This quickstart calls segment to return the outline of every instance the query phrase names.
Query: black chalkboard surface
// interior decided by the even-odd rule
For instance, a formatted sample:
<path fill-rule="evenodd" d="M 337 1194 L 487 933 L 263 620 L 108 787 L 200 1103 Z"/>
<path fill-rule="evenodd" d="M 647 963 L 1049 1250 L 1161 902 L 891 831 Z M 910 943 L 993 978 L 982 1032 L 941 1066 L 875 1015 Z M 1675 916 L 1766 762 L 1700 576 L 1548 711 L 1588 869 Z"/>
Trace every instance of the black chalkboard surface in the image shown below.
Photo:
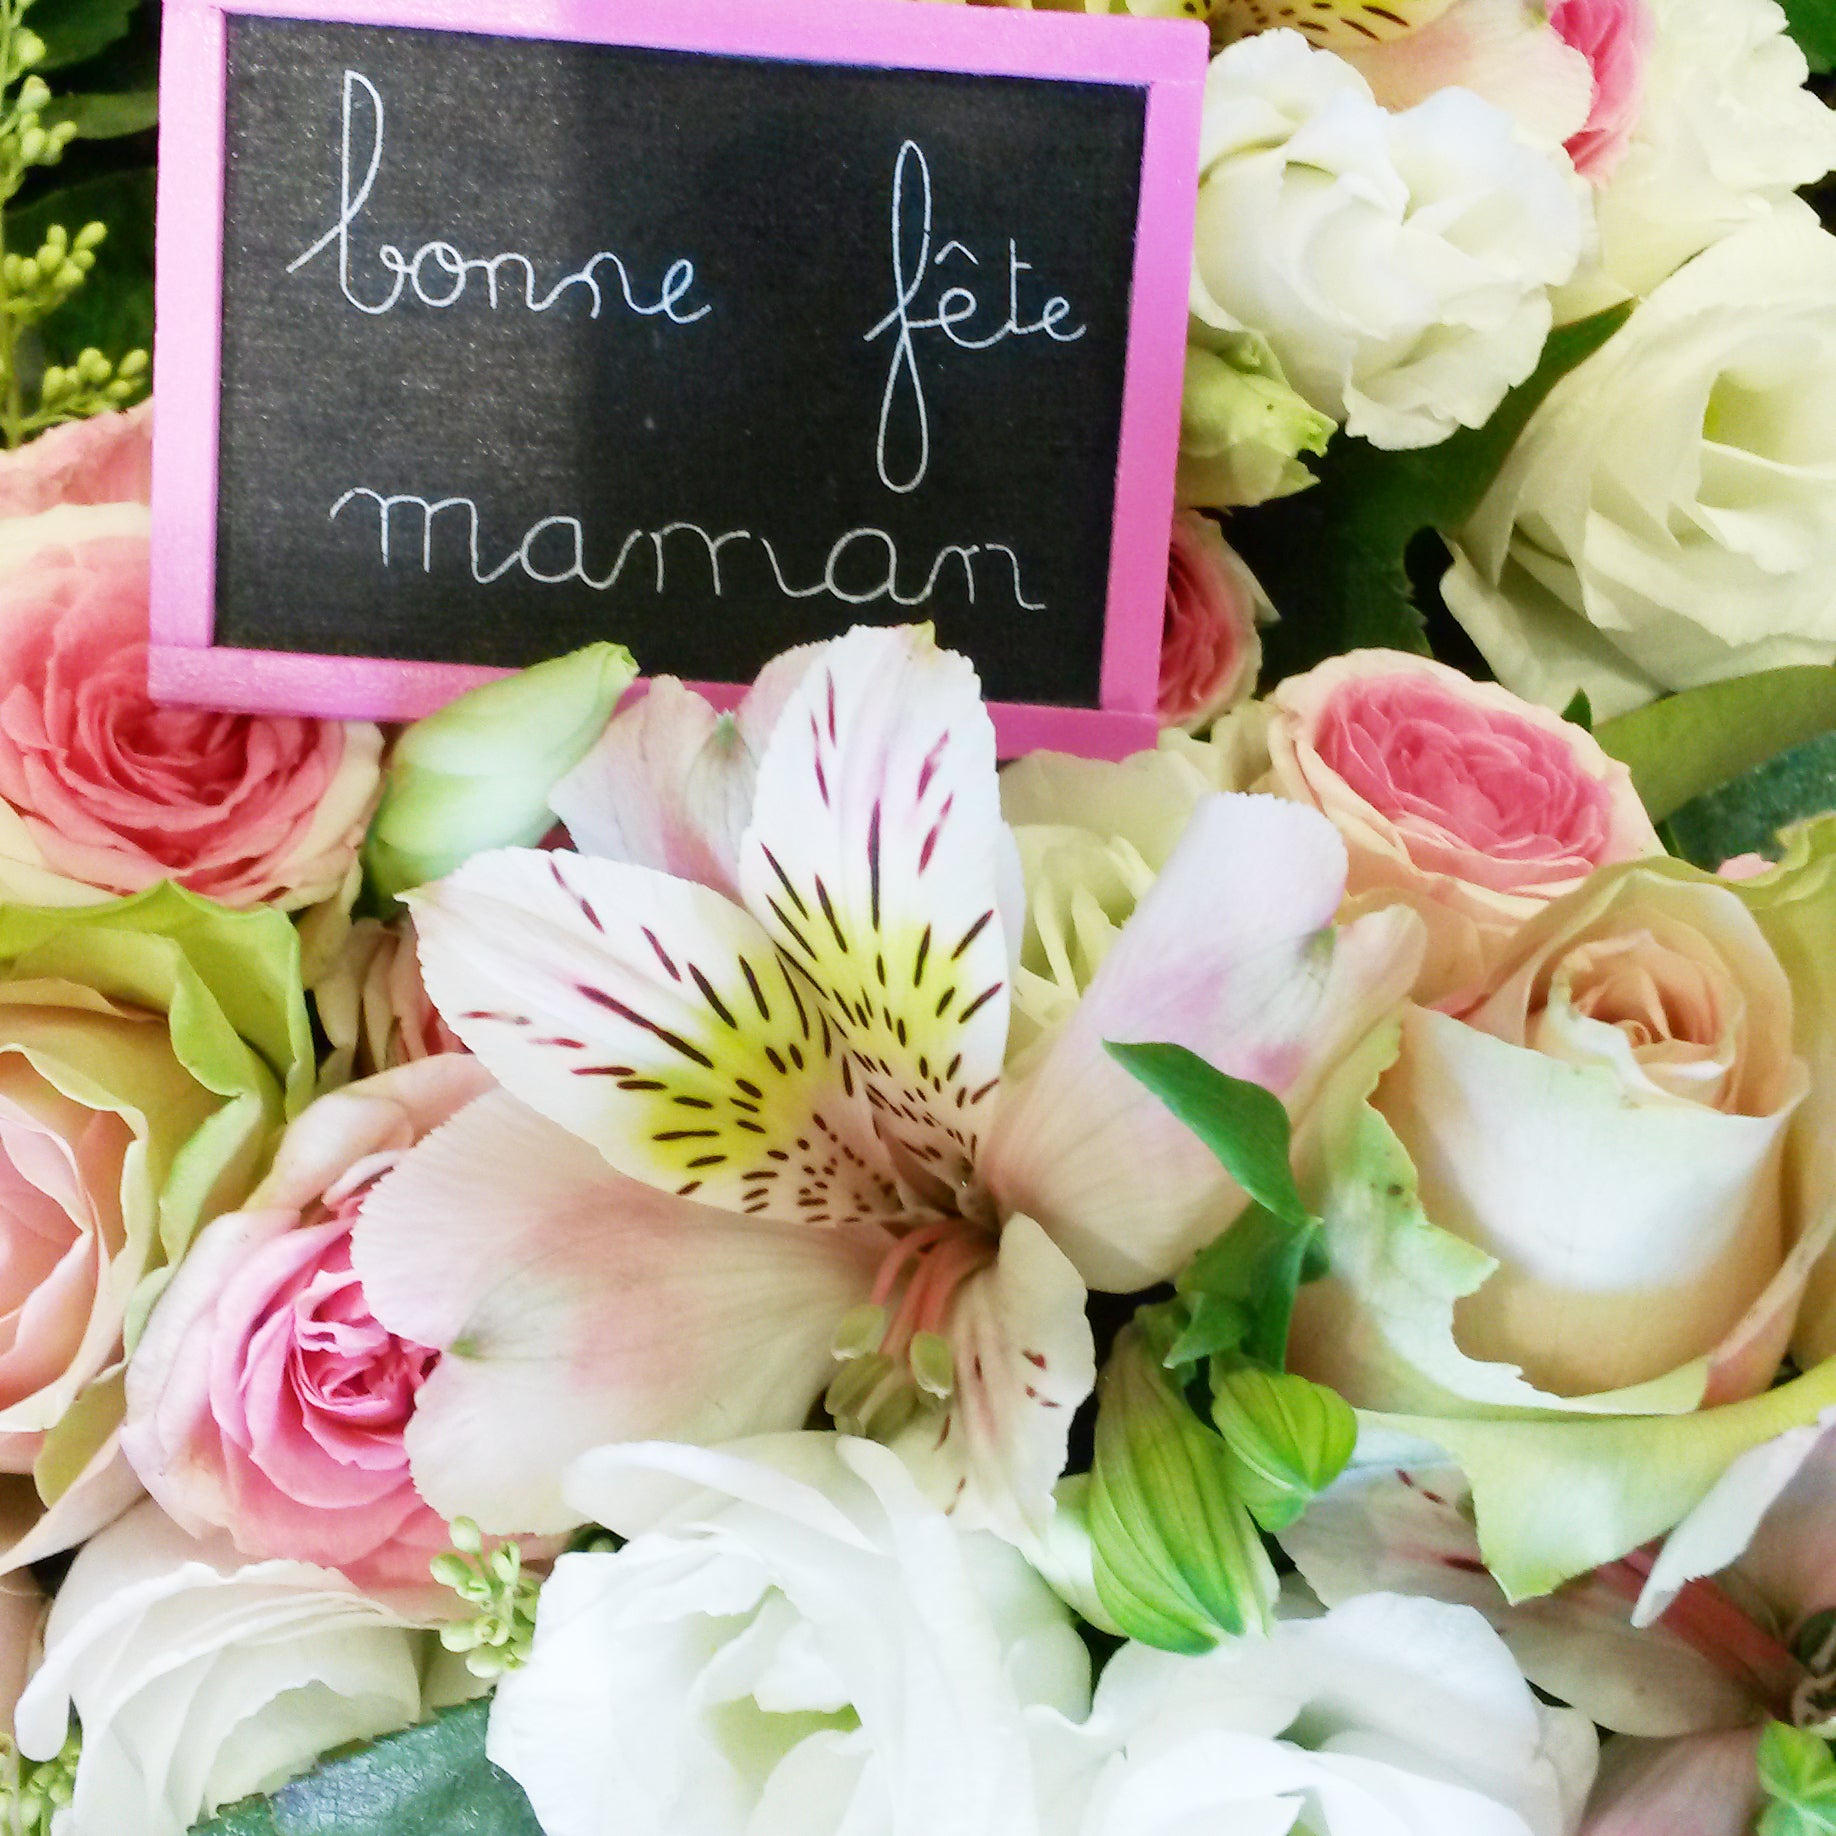
<path fill-rule="evenodd" d="M 778 650 L 861 623 L 932 619 L 940 640 L 974 656 L 991 700 L 1096 709 L 1117 656 L 1111 594 L 1131 331 L 1150 89 L 1148 84 L 830 62 L 233 11 L 223 14 L 221 249 L 210 645 L 233 652 L 509 667 L 607 636 L 628 644 L 648 672 L 742 681 Z M 161 264 L 196 256 L 163 242 Z"/>

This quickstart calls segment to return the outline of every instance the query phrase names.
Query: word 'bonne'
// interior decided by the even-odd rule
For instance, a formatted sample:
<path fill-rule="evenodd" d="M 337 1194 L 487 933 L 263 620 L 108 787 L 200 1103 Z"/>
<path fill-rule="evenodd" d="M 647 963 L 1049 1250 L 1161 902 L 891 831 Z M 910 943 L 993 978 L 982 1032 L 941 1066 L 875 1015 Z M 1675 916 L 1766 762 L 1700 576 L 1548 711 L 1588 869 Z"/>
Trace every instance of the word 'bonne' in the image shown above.
<path fill-rule="evenodd" d="M 601 250 L 538 296 L 535 264 L 528 255 L 512 251 L 470 259 L 446 239 L 429 240 L 409 256 L 391 242 L 378 245 L 374 259 L 394 280 L 379 298 L 364 298 L 352 275 L 352 228 L 364 211 L 381 170 L 385 146 L 385 108 L 380 91 L 362 72 L 346 69 L 343 80 L 339 215 L 334 223 L 286 268 L 291 275 L 335 245 L 340 288 L 349 303 L 370 316 L 391 312 L 409 289 L 423 305 L 441 310 L 457 304 L 476 275 L 482 279 L 491 308 L 499 304 L 500 271 L 521 269 L 522 304 L 535 313 L 549 311 L 571 288 L 581 288 L 590 299 L 589 317 L 598 318 L 605 298 L 597 271 L 604 265 L 614 273 L 625 308 L 644 317 L 662 316 L 679 325 L 692 324 L 713 310 L 706 304 L 679 311 L 695 283 L 694 264 L 683 257 L 669 264 L 653 299 L 639 296 L 625 261 L 612 251 Z M 353 187 L 355 117 L 363 100 L 367 100 L 369 143 L 361 179 Z M 517 282 L 512 278 L 509 291 L 514 300 Z"/>
<path fill-rule="evenodd" d="M 489 563 L 481 551 L 480 513 L 475 500 L 455 495 L 434 500 L 407 494 L 385 495 L 364 486 L 345 491 L 329 509 L 334 520 L 360 499 L 376 507 L 380 558 L 385 568 L 394 564 L 394 514 L 418 515 L 418 562 L 423 573 L 434 568 L 435 518 L 456 512 L 464 554 L 475 582 L 486 585 L 514 572 L 542 585 L 557 585 L 576 581 L 596 591 L 611 591 L 632 561 L 648 547 L 653 558 L 655 591 L 662 595 L 669 583 L 665 544 L 671 536 L 688 538 L 705 558 L 713 597 L 723 596 L 722 550 L 730 544 L 752 545 L 763 556 L 782 595 L 796 600 L 824 595 L 847 605 L 864 605 L 884 599 L 906 608 L 928 602 L 938 587 L 947 566 L 957 563 L 969 604 L 976 603 L 978 557 L 999 555 L 1006 563 L 1004 584 L 1021 609 L 1044 610 L 1044 604 L 1026 598 L 1016 551 L 1002 543 L 948 544 L 938 551 L 922 583 L 914 592 L 900 589 L 900 552 L 891 534 L 876 527 L 854 527 L 832 542 L 814 584 L 793 585 L 770 538 L 745 529 L 714 534 L 687 520 L 626 533 L 607 572 L 595 576 L 586 565 L 584 531 L 578 519 L 563 515 L 544 516 L 500 559 Z"/>

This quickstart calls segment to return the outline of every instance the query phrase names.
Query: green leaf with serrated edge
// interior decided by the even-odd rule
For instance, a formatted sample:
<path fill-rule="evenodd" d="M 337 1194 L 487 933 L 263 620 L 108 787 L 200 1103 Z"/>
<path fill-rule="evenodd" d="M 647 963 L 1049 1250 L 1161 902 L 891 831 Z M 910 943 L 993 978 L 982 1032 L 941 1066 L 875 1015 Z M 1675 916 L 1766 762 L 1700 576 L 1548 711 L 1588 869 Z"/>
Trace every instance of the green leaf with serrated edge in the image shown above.
<path fill-rule="evenodd" d="M 1770 670 L 1686 690 L 1603 723 L 1595 735 L 1605 751 L 1627 765 L 1641 797 L 1654 820 L 1661 821 L 1693 799 L 1740 776 L 1782 752 L 1836 728 L 1836 666 L 1802 665 Z"/>
<path fill-rule="evenodd" d="M 194 1836 L 543 1836 L 521 1788 L 484 1756 L 490 1701 L 482 1699 L 445 1712 L 434 1719 L 334 1758 L 286 1785 L 268 1799 L 237 1806 L 198 1829 Z"/>
<path fill-rule="evenodd" d="M 1682 806 L 1670 816 L 1667 826 L 1673 851 L 1709 870 L 1736 856 L 1754 853 L 1777 857 L 1780 831 L 1792 824 L 1836 810 L 1836 733 L 1829 733 L 1798 745 L 1729 783 Z"/>
<path fill-rule="evenodd" d="M 1319 468 L 1319 483 L 1297 497 L 1232 517 L 1230 537 L 1283 617 L 1265 634 L 1266 683 L 1311 667 L 1327 656 L 1369 646 L 1428 653 L 1423 613 L 1410 591 L 1405 558 L 1412 542 L 1424 530 L 1454 531 L 1469 520 L 1527 421 L 1557 381 L 1602 345 L 1624 322 L 1630 307 L 1619 307 L 1552 332 L 1533 374 L 1507 396 L 1483 428 L 1460 430 L 1439 445 L 1402 452 L 1382 450 L 1349 435 L 1336 436 Z"/>
<path fill-rule="evenodd" d="M 1782 0 L 1791 34 L 1804 52 L 1812 72 L 1822 74 L 1836 70 L 1836 0 Z"/>
<path fill-rule="evenodd" d="M 26 24 L 44 40 L 46 54 L 36 68 L 41 72 L 57 70 L 92 57 L 127 33 L 140 0 L 33 0 Z"/>
<path fill-rule="evenodd" d="M 1302 1225 L 1311 1217 L 1296 1188 L 1290 1163 L 1290 1121 L 1279 1099 L 1264 1087 L 1226 1074 L 1183 1046 L 1160 1043 L 1125 1044 L 1106 1042 L 1106 1050 L 1204 1143 L 1248 1196 L 1288 1224 Z"/>

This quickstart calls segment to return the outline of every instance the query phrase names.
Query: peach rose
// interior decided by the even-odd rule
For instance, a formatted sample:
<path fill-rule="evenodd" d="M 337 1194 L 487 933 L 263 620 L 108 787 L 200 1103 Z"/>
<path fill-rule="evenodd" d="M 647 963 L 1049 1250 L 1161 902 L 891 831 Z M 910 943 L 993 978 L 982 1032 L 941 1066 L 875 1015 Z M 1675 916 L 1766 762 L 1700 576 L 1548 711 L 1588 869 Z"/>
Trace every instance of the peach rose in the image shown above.
<path fill-rule="evenodd" d="M 149 1491 L 173 1519 L 197 1536 L 221 1527 L 246 1557 L 289 1559 L 337 1567 L 362 1587 L 403 1587 L 427 1583 L 429 1559 L 448 1545 L 446 1526 L 415 1490 L 402 1440 L 418 1391 L 439 1354 L 390 1333 L 376 1321 L 350 1261 L 350 1234 L 373 1184 L 405 1150 L 493 1084 L 474 1058 L 450 1054 L 404 1066 L 318 1099 L 287 1130 L 272 1170 L 241 1210 L 219 1218 L 203 1232 L 156 1308 L 128 1370 L 123 1449 Z"/>
<path fill-rule="evenodd" d="M 1471 996 L 1517 925 L 1578 886 L 1600 865 L 1664 852 L 1625 767 L 1608 756 L 1584 729 L 1509 693 L 1426 658 L 1372 649 L 1339 656 L 1280 684 L 1268 698 L 1269 789 L 1322 810 L 1344 835 L 1350 856 L 1349 897 L 1411 904 L 1429 922 L 1430 946 L 1416 998 L 1453 1006 Z"/>
<path fill-rule="evenodd" d="M 352 923 L 328 967 L 309 987 L 315 1007 L 332 1049 L 320 1074 L 323 1088 L 354 1076 L 365 1077 L 428 1057 L 466 1049 L 429 1000 L 421 975 L 413 923 L 405 917 L 390 924 L 367 918 Z"/>
<path fill-rule="evenodd" d="M 372 725 L 199 711 L 155 705 L 146 693 L 147 543 L 138 506 L 60 507 L 0 528 L 0 561 L 15 564 L 0 593 L 0 896 L 37 904 L 81 904 L 171 879 L 225 904 L 302 907 L 336 893 L 352 866 L 378 783 L 380 735 Z"/>
<path fill-rule="evenodd" d="M 1214 521 L 1188 509 L 1177 512 L 1172 531 L 1157 709 L 1162 725 L 1192 730 L 1205 726 L 1253 692 L 1262 657 L 1258 625 L 1273 618 L 1274 611 L 1251 571 L 1225 540 Z"/>
<path fill-rule="evenodd" d="M 103 413 L 53 429 L 9 452 L 0 453 L 0 518 L 29 517 L 62 505 L 147 504 L 150 492 L 152 437 L 152 405 L 149 400 L 128 411 Z"/>

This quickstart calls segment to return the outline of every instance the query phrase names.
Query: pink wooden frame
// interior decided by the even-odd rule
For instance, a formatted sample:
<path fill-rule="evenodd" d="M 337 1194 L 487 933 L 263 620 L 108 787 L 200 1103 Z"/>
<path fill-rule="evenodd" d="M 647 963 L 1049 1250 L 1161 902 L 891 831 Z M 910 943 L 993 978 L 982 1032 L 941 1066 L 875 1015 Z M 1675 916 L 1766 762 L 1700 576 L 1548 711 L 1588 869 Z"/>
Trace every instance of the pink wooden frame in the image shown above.
<path fill-rule="evenodd" d="M 1152 744 L 1181 394 L 1198 134 L 1208 35 L 1198 22 L 916 5 L 907 0 L 166 0 L 163 22 L 158 216 L 150 684 L 156 698 L 204 706 L 396 721 L 424 715 L 470 686 L 507 672 L 468 665 L 244 650 L 214 646 L 227 14 L 455 31 L 829 63 L 1128 84 L 1148 94 L 1098 709 L 996 703 L 992 710 L 1004 757 L 1043 747 L 1114 758 Z M 703 685 L 717 699 L 732 700 L 739 688 Z"/>

